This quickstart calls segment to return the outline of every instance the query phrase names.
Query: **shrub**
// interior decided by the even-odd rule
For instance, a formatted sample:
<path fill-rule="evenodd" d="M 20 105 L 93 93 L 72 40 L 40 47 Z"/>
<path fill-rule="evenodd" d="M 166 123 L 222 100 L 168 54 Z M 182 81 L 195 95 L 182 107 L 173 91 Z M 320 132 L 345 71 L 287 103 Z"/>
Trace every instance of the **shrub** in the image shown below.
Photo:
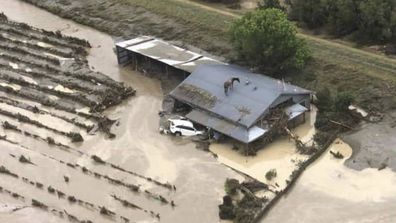
<path fill-rule="evenodd" d="M 280 4 L 279 0 L 262 0 L 258 2 L 258 8 L 261 9 L 274 8 L 279 9 L 283 11 L 286 11 L 286 8 Z"/>
<path fill-rule="evenodd" d="M 329 118 L 326 116 L 325 112 L 321 112 L 320 110 L 317 114 L 316 120 L 314 125 L 316 129 L 318 129 L 324 131 L 329 130 Z"/>
<path fill-rule="evenodd" d="M 232 199 L 230 196 L 227 195 L 223 197 L 223 204 L 219 205 L 219 215 L 220 219 L 229 220 L 231 220 L 235 218 L 235 213 L 234 208 L 235 208 L 233 204 Z"/>
<path fill-rule="evenodd" d="M 331 134 L 326 132 L 321 131 L 317 131 L 314 136 L 314 138 L 313 138 L 315 143 L 316 143 L 320 146 L 322 146 L 326 144 L 329 140 L 331 136 Z"/>
<path fill-rule="evenodd" d="M 225 185 L 223 186 L 225 186 L 225 190 L 228 195 L 235 195 L 236 193 L 236 191 L 239 187 L 239 181 L 235 179 L 226 179 Z"/>
<path fill-rule="evenodd" d="M 348 107 L 350 106 L 354 99 L 354 96 L 349 92 L 342 92 L 337 94 L 334 100 L 334 103 L 336 111 L 341 112 L 343 112 L 348 111 Z"/>
<path fill-rule="evenodd" d="M 203 1 L 215 3 L 231 4 L 235 4 L 240 3 L 240 0 L 201 0 Z"/>
<path fill-rule="evenodd" d="M 317 108 L 322 111 L 327 111 L 332 110 L 333 102 L 333 98 L 332 98 L 330 90 L 327 87 L 317 92 L 316 96 L 318 100 L 316 104 Z"/>
<path fill-rule="evenodd" d="M 277 176 L 277 172 L 276 169 L 272 169 L 268 171 L 265 175 L 266 179 L 270 181 L 271 180 Z"/>

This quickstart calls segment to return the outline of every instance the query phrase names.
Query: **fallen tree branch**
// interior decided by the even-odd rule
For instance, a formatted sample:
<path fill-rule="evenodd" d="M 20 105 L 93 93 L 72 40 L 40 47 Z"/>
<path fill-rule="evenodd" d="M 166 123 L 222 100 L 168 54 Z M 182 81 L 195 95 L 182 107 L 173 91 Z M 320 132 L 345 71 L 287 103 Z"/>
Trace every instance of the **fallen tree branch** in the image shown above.
<path fill-rule="evenodd" d="M 353 128 L 349 126 L 339 122 L 333 120 L 329 120 L 331 123 L 341 126 L 348 129 L 353 130 Z"/>

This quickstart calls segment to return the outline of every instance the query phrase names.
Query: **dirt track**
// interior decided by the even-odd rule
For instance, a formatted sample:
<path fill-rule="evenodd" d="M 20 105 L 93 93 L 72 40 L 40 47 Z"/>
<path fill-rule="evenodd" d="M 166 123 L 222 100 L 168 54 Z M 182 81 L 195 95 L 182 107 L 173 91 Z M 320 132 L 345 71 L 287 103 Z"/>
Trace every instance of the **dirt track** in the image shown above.
<path fill-rule="evenodd" d="M 7 134 L 7 138 L 0 141 L 0 164 L 20 178 L 1 174 L 0 213 L 0 222 L 37 222 L 58 222 L 62 221 L 67 222 L 75 217 L 80 220 L 91 220 L 95 222 L 124 222 L 126 218 L 133 222 L 137 221 L 158 222 L 160 217 L 161 222 L 185 222 L 185 217 L 189 216 L 189 222 L 214 222 L 218 220 L 217 206 L 223 194 L 223 184 L 226 177 L 239 177 L 235 173 L 217 162 L 210 154 L 194 149 L 194 144 L 164 136 L 158 134 L 158 112 L 161 108 L 162 93 L 159 81 L 147 78 L 127 68 L 119 68 L 112 48 L 114 43 L 109 36 L 94 30 L 54 16 L 27 4 L 11 0 L 7 0 L 7 5 L 1 9 L 12 19 L 21 22 L 27 22 L 31 25 L 53 31 L 60 29 L 64 34 L 88 39 L 92 46 L 88 59 L 90 68 L 107 74 L 116 81 L 123 81 L 128 86 L 135 86 L 138 95 L 106 110 L 102 113 L 118 122 L 111 129 L 117 138 L 110 140 L 100 134 L 93 136 L 87 134 L 78 126 L 47 114 L 33 114 L 29 111 L 9 104 L 10 95 L 5 92 L 1 109 L 15 113 L 19 112 L 41 122 L 53 125 L 55 129 L 66 131 L 79 131 L 84 138 L 84 143 L 72 144 L 68 138 L 48 129 L 40 128 L 29 123 L 19 122 L 13 118 L 1 115 L 0 118 L 10 123 L 7 130 L 1 131 L 1 135 Z M 43 110 L 48 108 L 38 102 L 15 97 L 11 98 Z M 96 123 L 66 111 L 56 112 L 68 117 L 76 117 L 87 125 Z M 32 199 L 42 202 L 47 208 L 32 207 Z M 33 164 L 20 163 L 19 159 L 22 155 L 30 159 Z M 58 145 L 49 145 L 45 140 L 50 135 Z M 86 112 L 85 106 L 74 103 L 78 108 L 82 112 Z M 13 127 L 30 133 L 24 136 Z M 99 162 L 95 162 L 91 155 L 99 157 Z M 139 186 L 139 190 L 135 192 L 130 189 L 136 190 L 135 185 Z M 103 211 L 102 207 L 106 207 L 110 212 Z M 100 159 L 106 161 L 102 165 Z M 134 208 L 133 204 L 142 208 Z M 176 206 L 172 207 L 172 200 Z"/>

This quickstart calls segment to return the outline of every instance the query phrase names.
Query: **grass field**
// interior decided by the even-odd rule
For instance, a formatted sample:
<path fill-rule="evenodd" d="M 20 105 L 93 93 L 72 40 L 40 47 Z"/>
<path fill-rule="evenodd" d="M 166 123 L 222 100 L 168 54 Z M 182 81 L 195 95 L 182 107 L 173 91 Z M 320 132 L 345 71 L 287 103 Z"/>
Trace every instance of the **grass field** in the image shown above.
<path fill-rule="evenodd" d="M 231 23 L 241 15 L 234 12 L 194 1 L 178 0 L 89 0 L 82 2 L 74 0 L 63 0 L 67 2 L 64 6 L 54 5 L 53 1 L 24 0 L 45 8 L 50 11 L 55 11 L 60 15 L 94 27 L 117 36 L 130 37 L 140 34 L 152 35 L 169 40 L 179 41 L 207 51 L 215 55 L 230 59 L 235 57 L 235 53 L 229 42 L 227 31 Z M 333 91 L 343 91 L 348 90 L 356 95 L 357 103 L 363 107 L 384 110 L 393 109 L 396 101 L 396 60 L 379 54 L 372 53 L 311 35 L 299 33 L 299 37 L 306 40 L 313 54 L 313 58 L 307 65 L 305 70 L 299 74 L 289 75 L 286 79 L 315 91 L 328 87 Z"/>

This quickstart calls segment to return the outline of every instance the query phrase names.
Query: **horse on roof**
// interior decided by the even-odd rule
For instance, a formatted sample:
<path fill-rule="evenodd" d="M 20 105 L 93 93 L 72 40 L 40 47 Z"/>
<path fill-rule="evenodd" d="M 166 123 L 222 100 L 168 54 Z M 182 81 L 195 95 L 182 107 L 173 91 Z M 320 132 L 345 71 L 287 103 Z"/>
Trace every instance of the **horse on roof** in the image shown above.
<path fill-rule="evenodd" d="M 224 91 L 226 95 L 228 95 L 228 91 L 233 89 L 234 82 L 237 81 L 239 83 L 240 83 L 240 79 L 236 77 L 233 77 L 228 80 L 224 82 Z"/>

